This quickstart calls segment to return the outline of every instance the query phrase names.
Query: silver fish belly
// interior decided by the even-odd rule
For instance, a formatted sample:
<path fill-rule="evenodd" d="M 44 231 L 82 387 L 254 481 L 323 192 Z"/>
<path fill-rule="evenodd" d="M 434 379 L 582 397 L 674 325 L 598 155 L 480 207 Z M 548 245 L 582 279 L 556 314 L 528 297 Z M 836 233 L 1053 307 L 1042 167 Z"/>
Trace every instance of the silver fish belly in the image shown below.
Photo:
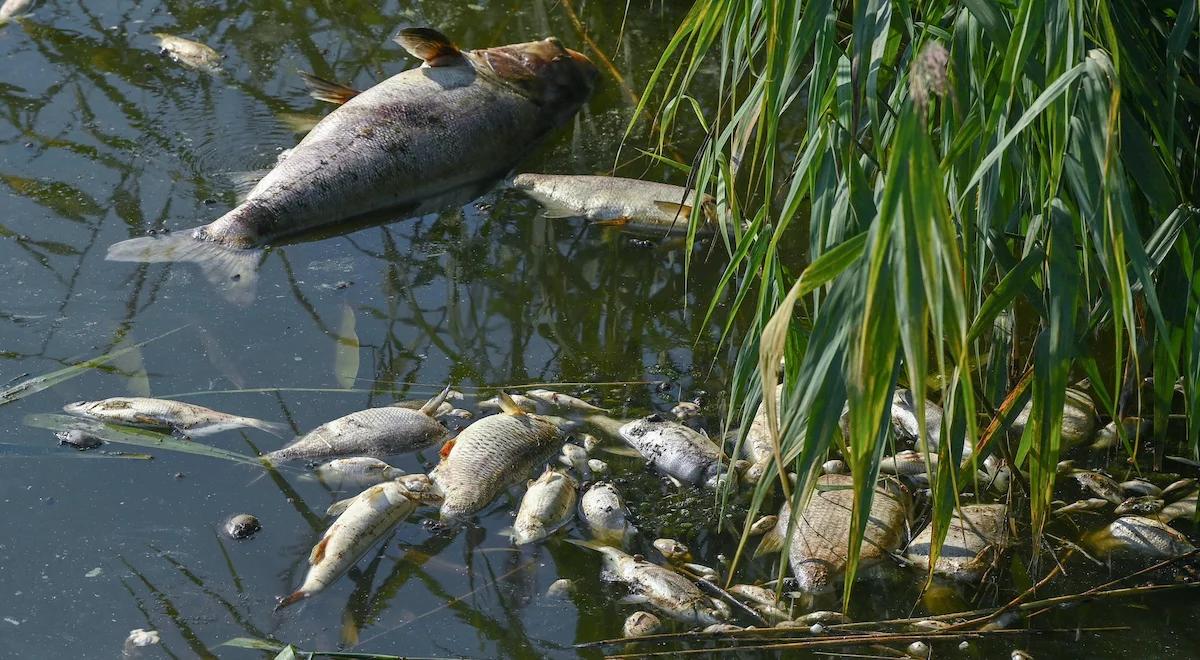
<path fill-rule="evenodd" d="M 722 471 L 722 451 L 706 437 L 679 423 L 666 421 L 654 415 L 646 418 L 629 422 L 620 428 L 620 436 L 644 457 L 653 469 L 685 483 L 714 487 Z"/>
<path fill-rule="evenodd" d="M 669 231 L 675 233 L 687 233 L 696 195 L 695 191 L 669 184 L 619 177 L 576 175 L 557 175 L 524 173 L 513 177 L 512 186 L 524 192 L 547 208 L 547 214 L 553 216 L 577 216 L 596 221 L 618 224 L 632 229 Z M 717 229 L 713 213 L 714 201 L 710 195 L 701 195 L 704 219 L 696 232 L 701 235 L 711 234 Z"/>
<path fill-rule="evenodd" d="M 540 477 L 531 483 L 522 499 L 513 527 L 513 539 L 518 546 L 544 539 L 570 521 L 576 507 L 578 482 L 569 476 L 559 471 L 549 469 Z"/>
<path fill-rule="evenodd" d="M 158 429 L 170 429 L 196 436 L 207 435 L 234 428 L 251 427 L 260 429 L 279 436 L 286 430 L 285 425 L 221 412 L 200 406 L 179 401 L 138 397 L 114 397 L 96 401 L 82 401 L 64 405 L 63 410 L 67 413 L 103 422 Z"/>
<path fill-rule="evenodd" d="M 629 515 L 624 502 L 619 492 L 613 484 L 606 482 L 596 482 L 584 492 L 579 504 L 579 516 L 581 523 L 594 541 L 601 544 L 626 547 L 629 541 L 636 533 L 636 529 L 629 521 Z"/>

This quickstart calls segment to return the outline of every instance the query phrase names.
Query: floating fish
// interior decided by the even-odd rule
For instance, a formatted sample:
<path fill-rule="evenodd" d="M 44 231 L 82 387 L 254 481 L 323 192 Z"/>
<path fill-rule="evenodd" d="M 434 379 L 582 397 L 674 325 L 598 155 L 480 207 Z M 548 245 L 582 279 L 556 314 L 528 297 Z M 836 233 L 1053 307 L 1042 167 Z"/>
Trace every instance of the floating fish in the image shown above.
<path fill-rule="evenodd" d="M 0 7 L 0 24 L 13 20 L 22 18 L 28 14 L 28 10 L 34 5 L 34 0 L 6 0 Z"/>
<path fill-rule="evenodd" d="M 1003 504 L 966 504 L 953 513 L 939 557 L 933 567 L 933 572 L 938 575 L 963 582 L 977 582 L 997 558 L 999 554 L 1008 544 L 1007 506 Z M 928 571 L 930 567 L 930 554 L 933 538 L 933 524 L 926 526 L 907 547 L 906 556 L 918 570 Z"/>
<path fill-rule="evenodd" d="M 662 627 L 662 622 L 658 617 L 651 613 L 643 611 L 637 611 L 628 616 L 623 625 L 623 635 L 630 638 L 647 636 L 657 633 Z"/>
<path fill-rule="evenodd" d="M 614 485 L 608 482 L 596 482 L 584 492 L 579 504 L 579 517 L 582 525 L 595 542 L 625 548 L 638 530 L 629 522 L 629 515 L 622 497 Z"/>
<path fill-rule="evenodd" d="M 773 442 L 771 438 L 765 402 L 761 402 L 746 434 L 742 449 L 752 464 L 744 473 L 746 480 L 751 483 L 758 483 L 774 456 Z M 777 410 L 780 409 L 783 386 L 778 384 L 776 391 Z"/>
<path fill-rule="evenodd" d="M 757 612 L 769 621 L 775 623 L 790 619 L 788 613 L 779 608 L 774 591 L 760 586 L 745 584 L 737 584 L 729 587 L 728 592 L 746 602 Z"/>
<path fill-rule="evenodd" d="M 548 468 L 537 480 L 531 481 L 522 500 L 513 526 L 510 532 L 516 545 L 526 544 L 544 539 L 570 521 L 574 513 L 578 497 L 578 482 L 562 472 Z"/>
<path fill-rule="evenodd" d="M 664 538 L 654 540 L 653 545 L 663 556 L 669 563 L 684 563 L 691 562 L 693 558 L 689 548 L 682 543 L 674 539 Z"/>
<path fill-rule="evenodd" d="M 1110 505 L 1110 501 L 1100 498 L 1086 498 L 1072 503 L 1063 505 L 1053 510 L 1051 515 L 1062 515 L 1079 512 L 1092 512 L 1100 510 Z"/>
<path fill-rule="evenodd" d="M 644 560 L 634 557 L 615 547 L 570 539 L 572 543 L 595 550 L 602 555 L 602 578 L 608 581 L 620 582 L 626 585 L 631 594 L 620 601 L 624 604 L 645 604 L 674 619 L 688 624 L 705 626 L 722 622 L 721 609 L 688 579 L 678 573 Z"/>
<path fill-rule="evenodd" d="M 59 441 L 59 445 L 65 446 L 69 446 L 81 451 L 85 451 L 105 445 L 105 440 L 78 429 L 59 431 L 55 434 Z"/>
<path fill-rule="evenodd" d="M 96 401 L 82 401 L 64 405 L 63 410 L 70 414 L 108 423 L 155 429 L 166 429 L 196 437 L 208 435 L 231 429 L 247 427 L 256 428 L 281 437 L 287 430 L 286 425 L 224 413 L 193 404 L 171 400 L 136 397 L 115 397 Z"/>
<path fill-rule="evenodd" d="M 541 417 L 527 413 L 502 393 L 505 408 L 503 413 L 479 419 L 462 431 L 452 443 L 430 476 L 444 494 L 441 515 L 443 521 L 457 521 L 475 513 L 490 503 L 508 487 L 526 478 L 533 469 L 548 460 L 561 449 L 566 437 L 556 425 Z"/>
<path fill-rule="evenodd" d="M 1061 436 L 1065 447 L 1080 443 L 1091 438 L 1095 431 L 1096 423 L 1096 413 L 1095 406 L 1090 396 L 1082 390 L 1071 388 L 1066 389 L 1061 428 Z M 1032 410 L 1031 400 L 1012 421 L 1010 429 L 1015 435 L 1022 435 Z"/>
<path fill-rule="evenodd" d="M 338 489 L 353 487 L 363 488 L 383 482 L 392 480 L 405 474 L 404 471 L 374 457 L 359 456 L 354 457 L 335 459 L 318 466 L 314 470 L 319 480 L 333 488 Z"/>
<path fill-rule="evenodd" d="M 422 449 L 448 436 L 448 430 L 430 414 L 444 402 L 445 390 L 426 403 L 421 410 L 389 406 L 358 411 L 321 425 L 283 448 L 266 454 L 264 459 L 272 464 L 301 459 L 314 460 L 352 456 L 382 457 Z"/>
<path fill-rule="evenodd" d="M 377 542 L 398 524 L 414 512 L 420 504 L 435 504 L 438 500 L 432 489 L 408 487 L 425 475 L 409 475 L 410 479 L 390 481 L 373 486 L 354 498 L 313 548 L 309 557 L 310 566 L 301 586 L 277 605 L 276 610 L 284 608 L 321 591 L 346 572 Z"/>
<path fill-rule="evenodd" d="M 425 61 L 423 66 L 402 72 L 356 95 L 325 117 L 259 182 L 242 203 L 218 219 L 193 231 L 130 239 L 109 247 L 108 260 L 142 262 L 189 261 L 198 263 L 209 280 L 224 287 L 224 295 L 244 305 L 253 300 L 258 257 L 243 249 L 261 247 L 282 238 L 382 209 L 418 210 L 422 205 L 456 193 L 478 194 L 484 185 L 502 177 L 540 140 L 575 114 L 591 94 L 598 72 L 585 56 L 565 48 L 556 38 L 471 51 L 461 51 L 445 36 L 429 28 L 402 29 L 396 40 L 411 54 Z"/>
<path fill-rule="evenodd" d="M 637 231 L 657 230 L 668 233 L 687 233 L 697 193 L 679 186 L 620 177 L 523 173 L 513 177 L 511 185 L 544 205 L 546 217 L 582 217 L 600 224 L 615 226 Z M 710 195 L 701 195 L 701 220 L 696 235 L 711 235 L 717 230 L 716 203 Z"/>
<path fill-rule="evenodd" d="M 1123 501 L 1115 507 L 1114 513 L 1118 515 L 1124 515 L 1133 514 L 1147 516 L 1161 512 L 1165 506 L 1165 501 L 1161 498 L 1150 495 L 1142 495 L 1144 496 L 1131 497 Z"/>
<path fill-rule="evenodd" d="M 1125 516 L 1115 520 L 1107 526 L 1089 537 L 1090 543 L 1100 551 L 1108 553 L 1121 552 L 1155 558 L 1169 558 L 1183 555 L 1196 549 L 1184 535 L 1160 521 L 1140 516 Z"/>
<path fill-rule="evenodd" d="M 1098 472 L 1087 470 L 1075 470 L 1072 475 L 1082 488 L 1114 504 L 1119 504 L 1126 499 L 1119 485 L 1112 478 Z"/>
<path fill-rule="evenodd" d="M 679 423 L 665 420 L 656 414 L 630 422 L 620 428 L 621 437 L 645 458 L 649 466 L 659 472 L 687 484 L 700 485 L 715 488 L 719 480 L 725 473 L 722 450 L 705 436 Z"/>
<path fill-rule="evenodd" d="M 222 56 L 212 48 L 202 43 L 161 32 L 157 32 L 153 34 L 159 41 L 161 52 L 175 61 L 188 67 L 210 73 L 215 73 L 221 68 Z"/>
<path fill-rule="evenodd" d="M 551 599 L 564 599 L 568 598 L 575 592 L 576 588 L 575 584 L 571 579 L 561 578 L 554 581 L 547 589 L 544 596 Z"/>
<path fill-rule="evenodd" d="M 576 474 L 584 481 L 590 481 L 592 476 L 587 453 L 583 448 L 573 444 L 568 443 L 563 445 L 558 459 L 560 463 L 575 470 Z"/>
<path fill-rule="evenodd" d="M 545 415 L 560 415 L 568 418 L 576 415 L 594 413 L 608 413 L 606 409 L 597 407 L 579 398 L 545 389 L 531 389 L 522 394 L 509 395 L 512 400 L 525 411 Z M 479 402 L 479 408 L 486 410 L 501 410 L 501 405 L 498 397 Z"/>

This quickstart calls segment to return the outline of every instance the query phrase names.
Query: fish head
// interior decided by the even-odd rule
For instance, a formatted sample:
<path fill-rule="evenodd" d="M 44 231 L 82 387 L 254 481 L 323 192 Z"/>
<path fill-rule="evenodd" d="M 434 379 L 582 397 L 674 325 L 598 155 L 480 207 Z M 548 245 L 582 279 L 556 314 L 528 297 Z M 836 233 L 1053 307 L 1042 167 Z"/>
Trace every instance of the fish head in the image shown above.
<path fill-rule="evenodd" d="M 82 415 L 88 411 L 92 403 L 87 401 L 77 401 L 75 402 L 69 403 L 63 406 L 63 410 L 69 414 Z"/>
<path fill-rule="evenodd" d="M 562 111 L 564 120 L 590 97 L 598 77 L 598 70 L 587 57 L 576 51 L 565 48 L 557 38 L 551 37 L 542 40 L 490 48 L 474 52 L 498 78 L 520 90 L 545 108 Z"/>

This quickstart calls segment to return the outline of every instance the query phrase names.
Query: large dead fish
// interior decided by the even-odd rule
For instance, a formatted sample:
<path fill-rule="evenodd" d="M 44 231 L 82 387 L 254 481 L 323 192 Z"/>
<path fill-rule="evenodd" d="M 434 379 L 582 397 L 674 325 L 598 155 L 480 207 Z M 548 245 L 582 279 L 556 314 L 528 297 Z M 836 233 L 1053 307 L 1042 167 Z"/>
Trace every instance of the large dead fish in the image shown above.
<path fill-rule="evenodd" d="M 629 513 L 619 492 L 611 482 L 595 482 L 585 492 L 579 502 L 579 517 L 582 525 L 594 541 L 601 544 L 626 548 L 638 531 L 629 520 Z"/>
<path fill-rule="evenodd" d="M 649 466 L 657 471 L 683 483 L 716 487 L 720 478 L 726 473 L 721 449 L 705 436 L 677 422 L 665 420 L 657 414 L 629 422 L 620 428 L 620 436 L 645 458 Z"/>
<path fill-rule="evenodd" d="M 310 566 L 301 586 L 277 604 L 276 611 L 311 596 L 325 588 L 347 571 L 378 541 L 400 522 L 409 516 L 423 503 L 435 503 L 439 499 L 428 486 L 428 478 L 423 475 L 407 475 L 396 480 L 373 486 L 351 499 L 337 520 L 326 530 L 321 539 L 313 548 L 309 557 Z"/>
<path fill-rule="evenodd" d="M 791 568 L 797 580 L 799 591 L 811 593 L 821 593 L 832 589 L 844 573 L 848 556 L 852 509 L 854 500 L 853 481 L 849 475 L 828 474 L 821 476 L 806 508 L 794 528 L 789 551 Z M 865 568 L 880 561 L 885 554 L 901 547 L 908 508 L 907 497 L 893 489 L 891 483 L 885 480 L 876 486 L 860 551 L 859 566 Z M 789 522 L 789 507 L 785 504 L 780 513 L 776 527 L 763 537 L 756 555 L 780 550 Z"/>
<path fill-rule="evenodd" d="M 421 67 L 407 70 L 361 92 L 346 88 L 333 99 L 345 102 L 324 118 L 257 184 L 241 204 L 213 222 L 186 233 L 130 239 L 109 247 L 109 260 L 146 262 L 190 261 L 199 263 L 210 281 L 226 284 L 226 294 L 241 303 L 253 298 L 256 254 L 243 249 L 260 247 L 285 236 L 325 226 L 376 210 L 411 208 L 455 190 L 474 187 L 502 177 L 541 139 L 576 113 L 590 95 L 598 72 L 587 58 L 553 39 L 462 52 L 440 33 L 428 28 L 403 29 L 395 39 L 411 54 L 425 61 Z"/>
<path fill-rule="evenodd" d="M 280 437 L 287 429 L 286 425 L 247 417 L 234 415 L 179 401 L 138 397 L 114 397 L 96 401 L 81 401 L 64 405 L 63 410 L 67 413 L 103 422 L 148 428 L 167 429 L 191 436 L 204 436 L 235 428 L 253 427 Z"/>
<path fill-rule="evenodd" d="M 321 425 L 283 448 L 266 454 L 263 458 L 272 464 L 301 459 L 313 460 L 352 456 L 382 457 L 421 449 L 445 438 L 449 432 L 432 414 L 443 402 L 449 388 L 433 398 L 420 410 L 390 406 L 358 411 Z"/>
<path fill-rule="evenodd" d="M 429 474 L 444 496 L 441 512 L 442 521 L 458 521 L 484 508 L 508 487 L 526 478 L 532 470 L 559 452 L 566 438 L 557 426 L 544 418 L 527 413 L 502 393 L 503 413 L 479 419 L 462 431 L 443 451 L 443 459 Z"/>
<path fill-rule="evenodd" d="M 667 233 L 687 233 L 696 197 L 696 190 L 667 184 L 619 177 L 522 173 L 515 176 L 511 182 L 512 187 L 529 195 L 544 206 L 547 217 L 582 217 L 596 222 L 637 231 L 656 230 Z M 697 235 L 711 235 L 717 228 L 715 199 L 708 195 L 702 195 L 701 206 L 702 219 L 697 230 Z"/>
<path fill-rule="evenodd" d="M 934 573 L 963 582 L 977 582 L 1008 542 L 1007 508 L 1006 504 L 976 504 L 963 506 L 953 514 L 941 552 L 933 569 Z M 927 525 L 908 546 L 906 555 L 918 569 L 928 571 L 930 563 L 930 553 L 933 536 L 933 525 Z"/>

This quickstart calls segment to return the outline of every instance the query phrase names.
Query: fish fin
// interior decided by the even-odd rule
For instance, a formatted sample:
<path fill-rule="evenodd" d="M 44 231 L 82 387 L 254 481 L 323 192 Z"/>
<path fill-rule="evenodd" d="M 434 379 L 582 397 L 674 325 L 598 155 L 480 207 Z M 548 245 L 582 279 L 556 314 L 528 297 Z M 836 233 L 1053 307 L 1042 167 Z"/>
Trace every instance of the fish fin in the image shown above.
<path fill-rule="evenodd" d="M 326 547 L 332 535 L 326 533 L 326 535 L 314 546 L 309 555 L 309 561 L 310 565 L 314 566 L 320 563 L 324 559 Z"/>
<path fill-rule="evenodd" d="M 644 595 L 640 594 L 629 594 L 620 598 L 615 602 L 619 605 L 640 605 L 648 602 L 648 598 Z"/>
<path fill-rule="evenodd" d="M 303 113 L 281 112 L 275 116 L 281 123 L 294 133 L 303 134 L 310 132 L 323 117 L 318 115 L 314 115 Z"/>
<path fill-rule="evenodd" d="M 258 184 L 271 170 L 267 169 L 259 170 L 222 172 L 218 176 L 223 179 L 229 184 L 235 195 L 236 200 L 239 204 L 247 199 L 249 195 Z"/>
<path fill-rule="evenodd" d="M 634 458 L 641 458 L 642 454 L 635 449 L 627 446 L 607 446 L 600 446 L 600 450 L 607 453 L 618 456 Z"/>
<path fill-rule="evenodd" d="M 565 541 L 574 545 L 596 551 L 599 551 L 606 546 L 604 544 L 594 541 L 582 540 L 580 539 L 566 538 Z"/>
<path fill-rule="evenodd" d="M 197 264 L 210 283 L 217 287 L 224 298 L 238 306 L 246 306 L 253 302 L 258 281 L 257 264 L 262 251 L 232 248 L 208 241 L 193 238 L 190 231 L 180 231 L 166 235 L 139 237 L 119 242 L 109 246 L 106 257 L 110 261 L 153 263 L 176 262 L 189 262 Z"/>
<path fill-rule="evenodd" d="M 325 79 L 304 71 L 298 71 L 311 97 L 318 100 L 337 105 L 343 104 L 358 95 L 360 91 L 343 84 Z"/>
<path fill-rule="evenodd" d="M 781 551 L 783 547 L 783 540 L 782 535 L 774 528 L 764 533 L 753 555 L 756 558 L 769 554 L 773 554 Z"/>
<path fill-rule="evenodd" d="M 542 216 L 548 219 L 556 219 L 576 217 L 580 217 L 582 214 L 575 210 L 565 206 L 543 205 Z"/>
<path fill-rule="evenodd" d="M 511 526 L 508 526 L 498 530 L 497 534 L 512 539 L 516 537 L 516 533 L 515 528 Z"/>
<path fill-rule="evenodd" d="M 297 590 L 288 596 L 280 600 L 273 611 L 277 612 L 308 597 L 310 594 L 301 590 Z"/>
<path fill-rule="evenodd" d="M 439 457 L 443 459 L 447 458 L 454 446 L 456 442 L 456 438 L 451 438 L 445 442 L 439 451 Z"/>
<path fill-rule="evenodd" d="M 423 27 L 403 29 L 392 39 L 413 56 L 424 61 L 428 67 L 453 66 L 465 63 L 465 58 L 460 50 L 443 34 L 431 28 Z"/>
<path fill-rule="evenodd" d="M 261 430 L 277 437 L 282 438 L 291 433 L 291 429 L 286 424 L 277 422 L 271 422 L 254 418 L 243 418 L 243 422 L 249 426 Z"/>
<path fill-rule="evenodd" d="M 420 408 L 419 412 L 423 413 L 429 416 L 433 416 L 440 406 L 447 398 L 451 390 L 450 386 L 448 384 L 442 391 L 433 397 Z"/>
<path fill-rule="evenodd" d="M 626 216 L 623 216 L 604 220 L 597 220 L 592 222 L 591 225 L 621 227 L 631 223 L 631 218 Z"/>
<path fill-rule="evenodd" d="M 335 502 L 328 507 L 326 511 L 326 516 L 340 516 L 358 498 L 357 494 L 355 496 L 343 499 Z"/>
<path fill-rule="evenodd" d="M 501 410 L 506 414 L 518 416 L 527 414 L 507 393 L 500 390 L 498 397 L 500 402 Z"/>
<path fill-rule="evenodd" d="M 679 218 L 685 220 L 689 220 L 692 210 L 692 206 L 673 202 L 654 200 L 655 206 L 665 213 Z"/>

